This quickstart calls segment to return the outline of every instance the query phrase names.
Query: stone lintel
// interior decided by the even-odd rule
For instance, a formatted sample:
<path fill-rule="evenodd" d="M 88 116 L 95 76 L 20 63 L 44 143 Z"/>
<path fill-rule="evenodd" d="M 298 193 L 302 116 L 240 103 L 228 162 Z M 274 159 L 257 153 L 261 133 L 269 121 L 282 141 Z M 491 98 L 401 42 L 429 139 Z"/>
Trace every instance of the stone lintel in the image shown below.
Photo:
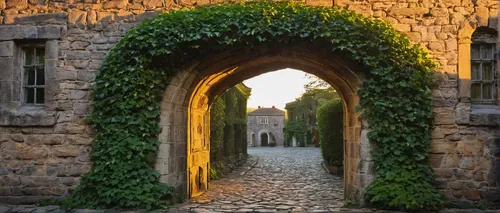
<path fill-rule="evenodd" d="M 27 39 L 58 39 L 63 36 L 63 32 L 65 31 L 66 26 L 49 25 L 45 26 L 20 26 L 6 25 L 4 26 L 0 26 L 0 41 L 12 40 Z"/>
<path fill-rule="evenodd" d="M 66 25 L 67 20 L 67 16 L 66 13 L 49 13 L 45 14 L 36 14 L 32 15 L 18 14 L 10 14 L 5 16 L 5 22 L 4 24 L 8 25 L 12 24 L 27 25 L 45 25 L 49 24 L 62 25 Z"/>
<path fill-rule="evenodd" d="M 1 110 L 0 113 L 0 126 L 53 126 L 55 123 L 55 114 L 50 114 L 46 112 L 41 109 L 39 110 L 35 109 L 21 108 L 20 110 L 15 112 L 11 111 Z"/>

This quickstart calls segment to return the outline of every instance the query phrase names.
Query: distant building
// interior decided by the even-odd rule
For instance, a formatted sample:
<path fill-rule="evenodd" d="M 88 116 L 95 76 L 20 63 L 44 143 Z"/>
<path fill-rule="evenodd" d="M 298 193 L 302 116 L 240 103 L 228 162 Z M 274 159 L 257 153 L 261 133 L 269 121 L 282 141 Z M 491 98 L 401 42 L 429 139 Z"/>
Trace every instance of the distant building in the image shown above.
<path fill-rule="evenodd" d="M 304 123 L 306 126 L 307 131 L 303 138 L 297 138 L 297 134 L 292 136 L 292 141 L 289 142 L 289 146 L 319 146 L 319 141 L 317 127 L 316 116 L 316 112 L 319 105 L 318 100 L 310 99 L 302 99 L 296 101 L 290 102 L 286 104 L 285 108 L 288 114 L 288 121 L 298 120 Z"/>
<path fill-rule="evenodd" d="M 274 107 L 270 108 L 265 108 L 259 106 L 259 108 L 254 111 L 248 113 L 247 135 L 248 146 L 283 146 L 284 141 L 284 137 L 283 130 L 285 122 L 285 112 Z"/>

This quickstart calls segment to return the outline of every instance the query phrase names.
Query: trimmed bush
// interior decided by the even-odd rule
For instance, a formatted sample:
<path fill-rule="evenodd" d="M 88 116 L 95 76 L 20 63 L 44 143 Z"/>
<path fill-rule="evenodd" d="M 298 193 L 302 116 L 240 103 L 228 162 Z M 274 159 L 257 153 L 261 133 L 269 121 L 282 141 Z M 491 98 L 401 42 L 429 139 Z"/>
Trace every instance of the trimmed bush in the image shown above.
<path fill-rule="evenodd" d="M 338 99 L 335 99 L 327 102 L 318 108 L 317 115 L 318 127 L 320 142 L 320 147 L 323 158 L 327 163 L 340 166 L 343 165 L 343 110 L 342 101 Z"/>

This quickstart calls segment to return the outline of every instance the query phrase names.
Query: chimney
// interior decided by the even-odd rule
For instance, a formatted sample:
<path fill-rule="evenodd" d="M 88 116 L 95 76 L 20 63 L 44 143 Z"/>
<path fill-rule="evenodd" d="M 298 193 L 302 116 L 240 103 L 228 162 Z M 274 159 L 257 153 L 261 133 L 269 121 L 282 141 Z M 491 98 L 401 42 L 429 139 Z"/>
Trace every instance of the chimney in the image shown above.
<path fill-rule="evenodd" d="M 272 106 L 272 108 L 275 108 L 275 106 Z"/>

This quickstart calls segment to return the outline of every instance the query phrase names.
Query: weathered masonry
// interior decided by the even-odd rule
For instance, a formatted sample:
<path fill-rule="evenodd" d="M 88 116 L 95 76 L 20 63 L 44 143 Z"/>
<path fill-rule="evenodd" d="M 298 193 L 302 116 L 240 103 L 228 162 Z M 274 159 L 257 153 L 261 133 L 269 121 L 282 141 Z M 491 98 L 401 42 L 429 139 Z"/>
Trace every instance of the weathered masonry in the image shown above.
<path fill-rule="evenodd" d="M 89 154 L 93 131 L 83 120 L 90 107 L 89 90 L 107 53 L 123 36 L 127 31 L 145 18 L 153 17 L 160 12 L 213 3 L 209 1 L 128 0 L 59 0 L 55 1 L 19 0 L 0 0 L 0 134 L 0 201 L 15 202 L 29 202 L 43 197 L 65 195 L 79 182 L 79 177 L 91 168 Z M 496 187 L 488 176 L 492 163 L 492 155 L 498 147 L 496 136 L 500 134 L 500 118 L 498 76 L 498 2 L 493 0 L 461 1 L 457 0 L 419 1 L 342 1 L 306 0 L 306 4 L 318 6 L 337 6 L 356 11 L 363 15 L 386 20 L 416 43 L 428 49 L 439 67 L 435 72 L 440 82 L 433 89 L 435 123 L 430 160 L 443 195 L 448 199 L 463 199 L 473 201 L 490 198 Z M 160 181 L 176 186 L 179 192 L 187 192 L 189 187 L 194 185 L 188 177 L 188 168 L 201 168 L 205 166 L 196 162 L 206 162 L 209 144 L 203 143 L 208 135 L 204 133 L 208 106 L 221 91 L 249 77 L 280 68 L 291 67 L 315 74 L 335 85 L 345 102 L 346 178 L 346 192 L 362 191 L 373 178 L 373 163 L 370 155 L 371 145 L 366 136 L 369 127 L 358 119 L 354 108 L 359 102 L 355 90 L 363 81 L 358 68 L 340 59 L 326 62 L 320 50 L 291 47 L 278 52 L 264 48 L 252 54 L 240 55 L 230 51 L 206 60 L 176 75 L 166 90 L 162 104 L 160 147 L 156 167 L 161 175 Z M 190 152 L 199 152 L 203 159 L 188 158 Z M 199 76 L 195 75 L 195 67 L 204 69 Z M 198 193 L 197 189 L 191 189 L 192 196 Z M 328 70 L 336 70 L 336 75 L 329 74 Z M 250 74 L 244 70 L 260 70 Z"/>

